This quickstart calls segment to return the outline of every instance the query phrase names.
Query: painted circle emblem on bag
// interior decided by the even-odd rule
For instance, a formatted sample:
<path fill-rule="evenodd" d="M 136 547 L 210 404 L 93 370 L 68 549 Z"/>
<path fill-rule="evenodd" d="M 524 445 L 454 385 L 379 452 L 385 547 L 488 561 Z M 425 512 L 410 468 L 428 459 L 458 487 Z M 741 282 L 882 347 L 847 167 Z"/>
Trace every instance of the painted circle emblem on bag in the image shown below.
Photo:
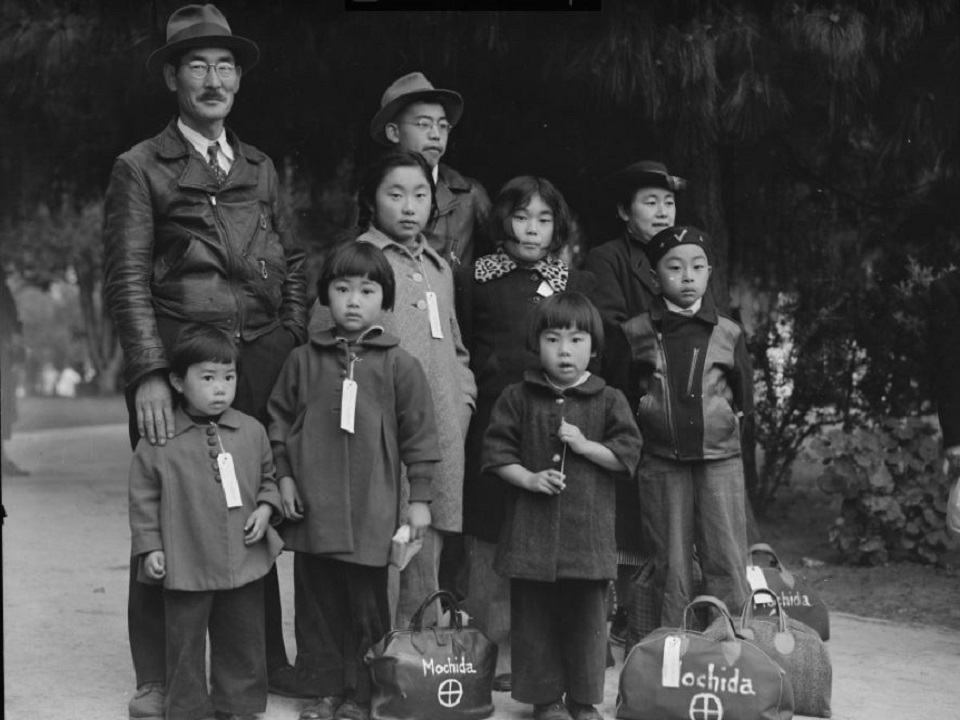
<path fill-rule="evenodd" d="M 461 682 L 455 679 L 447 679 L 440 683 L 438 690 L 438 701 L 441 706 L 448 708 L 456 707 L 461 702 L 463 695 L 463 688 Z"/>
<path fill-rule="evenodd" d="M 723 720 L 724 715 L 722 702 L 718 696 L 711 693 L 700 693 L 693 696 L 691 701 L 688 714 L 689 720 Z"/>

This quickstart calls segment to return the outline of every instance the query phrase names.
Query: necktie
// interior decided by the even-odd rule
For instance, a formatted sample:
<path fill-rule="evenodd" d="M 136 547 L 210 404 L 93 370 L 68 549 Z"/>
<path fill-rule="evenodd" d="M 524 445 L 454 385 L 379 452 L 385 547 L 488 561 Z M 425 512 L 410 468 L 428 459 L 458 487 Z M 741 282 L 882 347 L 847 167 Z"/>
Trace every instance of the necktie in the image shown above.
<path fill-rule="evenodd" d="M 207 147 L 208 161 L 216 176 L 218 186 L 221 185 L 226 178 L 226 173 L 220 165 L 218 161 L 217 155 L 219 148 L 219 143 L 212 143 Z"/>

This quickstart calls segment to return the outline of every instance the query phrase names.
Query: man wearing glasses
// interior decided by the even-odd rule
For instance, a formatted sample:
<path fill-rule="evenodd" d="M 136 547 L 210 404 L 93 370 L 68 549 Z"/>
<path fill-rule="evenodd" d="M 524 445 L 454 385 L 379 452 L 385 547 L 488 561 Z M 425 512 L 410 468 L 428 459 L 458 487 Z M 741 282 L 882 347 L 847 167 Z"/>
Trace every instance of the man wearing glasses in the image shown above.
<path fill-rule="evenodd" d="M 267 399 L 287 354 L 306 337 L 304 251 L 293 235 L 280 202 L 278 176 L 268 156 L 241 141 L 224 125 L 240 86 L 242 73 L 251 71 L 260 55 L 254 42 L 232 34 L 227 21 L 215 6 L 187 5 L 170 15 L 165 45 L 150 56 L 146 67 L 176 95 L 180 113 L 161 133 L 120 155 L 114 164 L 105 201 L 105 299 L 115 320 L 125 359 L 125 380 L 132 446 L 140 439 L 163 446 L 175 431 L 167 351 L 186 322 L 208 322 L 234 335 L 239 351 L 239 370 L 234 407 L 265 422 Z M 164 601 L 161 587 L 138 582 L 139 557 L 132 557 L 128 609 L 128 629 L 138 689 L 129 706 L 130 718 L 164 717 L 165 651 Z M 276 568 L 266 577 L 266 651 L 271 690 L 284 689 L 284 680 L 292 677 L 283 643 Z"/>
<path fill-rule="evenodd" d="M 428 226 L 425 234 L 432 247 L 457 271 L 460 265 L 469 265 L 476 254 L 483 254 L 486 248 L 480 248 L 481 252 L 475 252 L 482 226 L 490 207 L 489 197 L 480 183 L 464 176 L 440 161 L 446 150 L 450 134 L 463 113 L 463 100 L 459 93 L 450 90 L 436 89 L 422 73 L 414 72 L 397 79 L 383 94 L 380 109 L 371 122 L 371 134 L 374 140 L 388 146 L 395 144 L 406 150 L 420 153 L 433 168 L 439 217 Z"/>

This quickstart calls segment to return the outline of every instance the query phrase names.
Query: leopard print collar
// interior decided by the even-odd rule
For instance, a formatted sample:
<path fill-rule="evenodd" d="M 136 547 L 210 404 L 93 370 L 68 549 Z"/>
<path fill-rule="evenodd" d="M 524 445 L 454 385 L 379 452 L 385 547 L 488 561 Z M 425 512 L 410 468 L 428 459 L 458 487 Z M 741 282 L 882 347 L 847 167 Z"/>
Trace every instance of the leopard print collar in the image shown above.
<path fill-rule="evenodd" d="M 518 264 L 500 247 L 495 253 L 476 259 L 474 275 L 476 281 L 481 284 L 502 277 L 519 268 Z M 549 254 L 529 268 L 541 275 L 555 292 L 561 292 L 565 290 L 569 273 L 566 263 L 554 255 Z"/>

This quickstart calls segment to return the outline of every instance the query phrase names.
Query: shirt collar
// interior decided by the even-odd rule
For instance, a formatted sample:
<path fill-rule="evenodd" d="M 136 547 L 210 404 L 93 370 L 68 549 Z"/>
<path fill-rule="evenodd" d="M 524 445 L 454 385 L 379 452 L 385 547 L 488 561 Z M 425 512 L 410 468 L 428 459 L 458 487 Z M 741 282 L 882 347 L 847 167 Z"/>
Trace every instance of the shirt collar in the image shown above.
<path fill-rule="evenodd" d="M 216 142 L 220 146 L 220 150 L 231 162 L 234 158 L 233 150 L 227 141 L 225 127 L 222 131 L 219 137 L 214 141 L 212 141 L 193 129 L 183 123 L 182 118 L 178 118 L 177 122 L 177 126 L 181 133 L 203 158 L 207 158 L 207 148 L 212 142 Z"/>
<path fill-rule="evenodd" d="M 435 187 L 439 182 L 439 164 L 434 166 L 431 171 Z"/>
<path fill-rule="evenodd" d="M 701 308 L 703 298 L 698 298 L 692 305 L 687 308 L 683 308 L 673 303 L 664 296 L 664 302 L 668 310 L 671 312 L 682 315 L 689 316 L 695 315 Z"/>

